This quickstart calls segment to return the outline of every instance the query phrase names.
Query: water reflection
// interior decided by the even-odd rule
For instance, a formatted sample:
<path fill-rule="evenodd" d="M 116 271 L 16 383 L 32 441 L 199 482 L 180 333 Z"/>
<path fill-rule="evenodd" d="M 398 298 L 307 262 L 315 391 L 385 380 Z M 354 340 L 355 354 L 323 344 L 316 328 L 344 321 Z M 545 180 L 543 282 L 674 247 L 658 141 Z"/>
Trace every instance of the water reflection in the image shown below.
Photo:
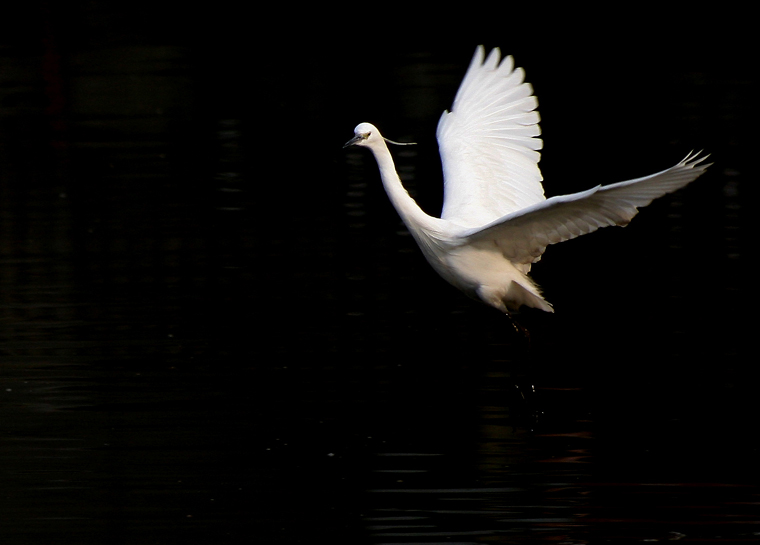
<path fill-rule="evenodd" d="M 554 542 L 571 543 L 666 541 L 674 540 L 731 542 L 756 540 L 758 487 L 746 482 L 747 473 L 716 482 L 708 470 L 692 481 L 679 480 L 684 474 L 658 475 L 651 472 L 664 462 L 663 453 L 613 465 L 608 443 L 594 435 L 597 424 L 592 415 L 543 415 L 543 422 L 535 422 L 532 428 L 491 424 L 486 413 L 476 440 L 467 451 L 461 446 L 440 452 L 381 453 L 373 464 L 377 488 L 368 489 L 370 510 L 365 518 L 375 543 L 429 543 L 436 542 L 479 543 L 493 542 L 518 543 Z M 548 405 L 583 405 L 585 393 L 580 389 L 539 391 Z"/>

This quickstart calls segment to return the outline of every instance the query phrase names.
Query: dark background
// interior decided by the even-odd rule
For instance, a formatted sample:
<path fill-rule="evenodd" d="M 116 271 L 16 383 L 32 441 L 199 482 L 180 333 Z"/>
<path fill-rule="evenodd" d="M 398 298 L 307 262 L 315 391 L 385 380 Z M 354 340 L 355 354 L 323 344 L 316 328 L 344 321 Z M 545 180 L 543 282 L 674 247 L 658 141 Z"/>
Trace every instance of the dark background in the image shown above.
<path fill-rule="evenodd" d="M 672 13 L 638 4 L 607 9 L 475 6 L 412 12 L 409 6 L 345 4 L 336 8 L 285 6 L 272 9 L 137 2 L 32 3 L 9 10 L 0 23 L 0 532 L 3 543 L 312 543 L 510 543 L 668 540 L 742 542 L 757 539 L 758 512 L 755 276 L 749 245 L 754 245 L 758 92 L 750 16 L 728 4 Z M 435 131 L 479 42 L 515 56 L 539 98 L 545 147 L 541 166 L 548 196 L 662 171 L 696 148 L 710 152 L 715 165 L 691 186 L 646 208 L 627 229 L 610 229 L 549 249 L 533 272 L 557 313 L 523 312 L 518 320 L 530 330 L 530 341 L 516 334 L 502 315 L 459 294 L 430 270 L 388 202 L 369 153 L 341 148 L 359 121 L 373 122 L 391 139 L 420 143 L 394 152 L 405 183 L 427 212 L 439 213 L 441 186 Z"/>

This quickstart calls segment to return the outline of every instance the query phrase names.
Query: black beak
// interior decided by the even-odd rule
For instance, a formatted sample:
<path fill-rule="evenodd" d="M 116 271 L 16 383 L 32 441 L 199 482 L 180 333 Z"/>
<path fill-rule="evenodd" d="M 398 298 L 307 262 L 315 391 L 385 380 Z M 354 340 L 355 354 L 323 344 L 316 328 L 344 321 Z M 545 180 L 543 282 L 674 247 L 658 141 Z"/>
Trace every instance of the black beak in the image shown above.
<path fill-rule="evenodd" d="M 345 148 L 351 146 L 362 140 L 362 137 L 358 135 L 347 142 L 346 142 L 346 144 L 342 147 Z"/>

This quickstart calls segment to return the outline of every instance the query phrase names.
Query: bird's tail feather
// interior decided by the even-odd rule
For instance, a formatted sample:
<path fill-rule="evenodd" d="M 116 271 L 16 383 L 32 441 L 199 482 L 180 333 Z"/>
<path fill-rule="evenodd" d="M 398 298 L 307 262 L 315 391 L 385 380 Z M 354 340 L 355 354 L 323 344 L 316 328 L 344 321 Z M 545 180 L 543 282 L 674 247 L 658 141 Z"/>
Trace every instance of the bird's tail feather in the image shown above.
<path fill-rule="evenodd" d="M 544 298 L 541 294 L 539 288 L 527 277 L 525 277 L 526 283 L 512 281 L 506 295 L 503 300 L 507 308 L 511 310 L 516 310 L 522 305 L 528 306 L 552 313 L 554 312 L 553 307 Z"/>

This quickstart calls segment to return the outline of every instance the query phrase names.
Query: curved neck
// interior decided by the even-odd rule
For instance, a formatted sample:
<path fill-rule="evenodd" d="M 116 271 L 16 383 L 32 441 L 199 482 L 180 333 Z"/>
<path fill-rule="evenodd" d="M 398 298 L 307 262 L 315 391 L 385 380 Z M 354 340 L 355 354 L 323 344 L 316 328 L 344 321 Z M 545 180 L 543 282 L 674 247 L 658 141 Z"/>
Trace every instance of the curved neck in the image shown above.
<path fill-rule="evenodd" d="M 436 219 L 425 213 L 408 193 L 402 184 L 396 170 L 394 162 L 385 142 L 381 142 L 371 148 L 379 167 L 383 185 L 394 207 L 412 233 L 415 234 L 413 227 L 431 229 Z"/>

